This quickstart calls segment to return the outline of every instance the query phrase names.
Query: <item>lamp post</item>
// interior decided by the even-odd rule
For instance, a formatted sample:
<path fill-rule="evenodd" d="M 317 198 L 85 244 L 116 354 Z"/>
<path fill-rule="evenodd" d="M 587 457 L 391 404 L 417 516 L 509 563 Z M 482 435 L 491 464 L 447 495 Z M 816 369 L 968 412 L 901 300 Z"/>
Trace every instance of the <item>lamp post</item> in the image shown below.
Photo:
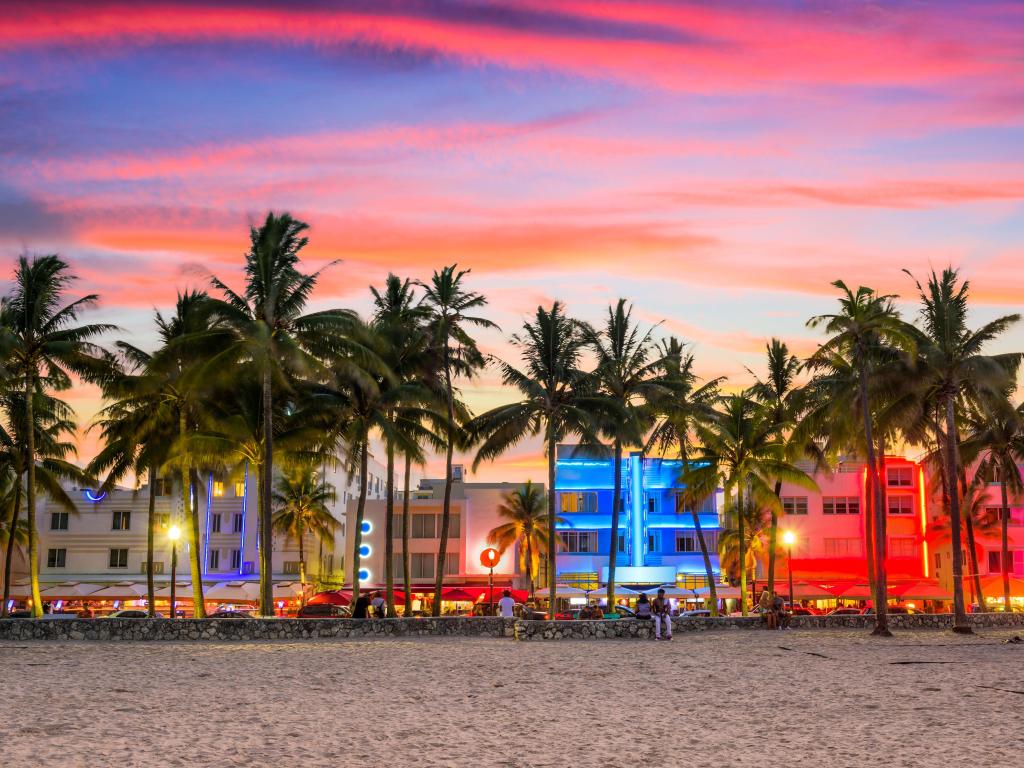
<path fill-rule="evenodd" d="M 177 554 L 177 542 L 180 537 L 180 528 L 176 525 L 172 525 L 168 531 L 168 538 L 171 543 L 171 570 L 170 593 L 170 618 L 175 618 L 175 601 Z"/>
<path fill-rule="evenodd" d="M 493 589 L 493 574 L 494 568 L 500 560 L 500 554 L 495 548 L 490 547 L 483 550 L 480 555 L 480 560 L 482 565 L 489 568 L 489 612 L 492 616 L 494 612 Z"/>
<path fill-rule="evenodd" d="M 793 574 L 792 547 L 796 540 L 796 534 L 791 530 L 786 530 L 783 535 L 783 542 L 787 548 L 787 560 L 789 583 L 789 595 L 791 610 L 795 607 L 795 599 L 793 583 Z"/>

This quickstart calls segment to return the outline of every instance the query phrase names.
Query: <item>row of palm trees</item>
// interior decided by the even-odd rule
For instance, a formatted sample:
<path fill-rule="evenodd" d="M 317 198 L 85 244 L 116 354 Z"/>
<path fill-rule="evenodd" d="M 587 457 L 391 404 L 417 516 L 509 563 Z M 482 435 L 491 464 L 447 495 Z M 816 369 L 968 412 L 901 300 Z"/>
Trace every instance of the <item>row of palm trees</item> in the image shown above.
<path fill-rule="evenodd" d="M 612 531 L 619 530 L 622 452 L 637 447 L 682 459 L 681 479 L 713 594 L 715 580 L 697 509 L 719 487 L 727 492 L 726 540 L 735 542 L 739 564 L 748 561 L 749 521 L 768 517 L 768 588 L 773 589 L 782 483 L 816 487 L 797 462 L 809 459 L 825 470 L 840 456 L 857 455 L 868 465 L 868 572 L 878 609 L 876 632 L 887 633 L 885 553 L 885 458 L 887 448 L 902 442 L 924 447 L 939 473 L 954 555 L 955 625 L 967 628 L 961 580 L 962 520 L 970 540 L 974 520 L 962 513 L 972 467 L 1003 484 L 1003 567 L 1006 572 L 1008 501 L 1022 489 L 1016 462 L 1024 460 L 1022 412 L 1012 401 L 1021 355 L 989 353 L 988 346 L 1020 318 L 1012 314 L 971 330 L 968 324 L 969 285 L 950 268 L 920 284 L 918 322 L 903 319 L 892 296 L 838 282 L 839 309 L 807 322 L 828 336 L 813 355 L 801 361 L 778 339 L 769 343 L 766 375 L 744 390 L 696 376 L 693 354 L 682 341 L 638 325 L 626 300 L 618 300 L 598 327 L 568 316 L 560 301 L 538 309 L 511 338 L 519 363 L 484 356 L 473 334 L 496 325 L 480 314 L 488 301 L 467 287 L 468 271 L 445 266 L 424 283 L 390 275 L 381 289 L 372 288 L 373 314 L 365 320 L 346 308 L 306 311 L 323 270 L 304 272 L 300 257 L 308 242 L 308 224 L 273 212 L 251 230 L 240 290 L 211 275 L 208 290 L 180 293 L 173 315 L 155 317 L 159 346 L 148 352 L 121 340 L 104 350 L 95 341 L 118 330 L 105 324 L 78 324 L 95 295 L 64 303 L 73 276 L 57 255 L 19 259 L 12 289 L 0 308 L 1 409 L 0 479 L 7 567 L 17 541 L 27 542 L 35 606 L 39 606 L 35 522 L 37 493 L 73 509 L 59 487 L 62 479 L 98 480 L 104 489 L 133 476 L 153 488 L 158 477 L 175 478 L 187 541 L 199 542 L 199 514 L 192 500 L 201 473 L 250 474 L 257 483 L 262 614 L 272 615 L 271 559 L 274 529 L 302 542 L 305 532 L 328 541 L 333 535 L 324 465 L 339 461 L 359 482 L 346 574 L 358 596 L 369 456 L 379 440 L 385 454 L 387 515 L 385 579 L 389 615 L 396 615 L 393 545 L 396 500 L 401 499 L 405 605 L 412 608 L 408 547 L 411 473 L 432 453 L 446 456 L 433 611 L 438 612 L 448 544 L 455 451 L 474 453 L 474 468 L 528 439 L 541 439 L 547 461 L 546 531 L 531 523 L 522 558 L 532 584 L 544 556 L 551 599 L 557 598 L 555 462 L 558 444 L 569 441 L 608 455 L 614 467 Z M 107 402 L 96 423 L 104 447 L 84 470 L 72 463 L 73 413 L 57 396 L 77 379 L 99 385 Z M 512 396 L 507 404 L 473 415 L 459 387 L 493 364 Z M 197 616 L 203 613 L 199 546 L 188 548 Z M 617 546 L 610 548 L 608 597 L 614 597 Z M 745 614 L 747 569 L 738 568 Z M 495 535 L 502 543 L 521 538 L 514 530 Z M 536 514 L 539 492 L 531 486 L 529 504 Z"/>

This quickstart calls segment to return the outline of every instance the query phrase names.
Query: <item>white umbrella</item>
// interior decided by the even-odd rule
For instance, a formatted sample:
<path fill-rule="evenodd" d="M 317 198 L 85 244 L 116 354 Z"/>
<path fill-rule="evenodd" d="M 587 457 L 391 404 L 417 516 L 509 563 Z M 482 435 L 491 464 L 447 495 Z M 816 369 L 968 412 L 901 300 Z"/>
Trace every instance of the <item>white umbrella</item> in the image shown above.
<path fill-rule="evenodd" d="M 101 589 L 89 595 L 90 599 L 110 599 L 119 600 L 145 598 L 147 594 L 147 588 L 145 584 L 130 582 L 119 582 L 118 584 L 112 585 Z"/>
<path fill-rule="evenodd" d="M 694 598 L 694 590 L 686 589 L 673 585 L 665 585 L 660 587 L 655 587 L 645 590 L 644 593 L 650 596 L 656 596 L 659 590 L 664 589 L 666 597 L 677 598 Z"/>
<path fill-rule="evenodd" d="M 193 598 L 193 590 L 190 582 L 176 582 L 175 593 L 175 601 L 182 600 L 187 600 L 191 601 Z M 166 599 L 170 599 L 170 587 L 168 586 L 158 590 L 155 594 L 155 598 Z"/>
<path fill-rule="evenodd" d="M 556 585 L 556 596 L 559 597 L 585 596 L 589 594 L 589 591 L 565 585 Z M 537 597 L 548 597 L 550 592 L 549 588 L 544 588 L 536 591 Z"/>
<path fill-rule="evenodd" d="M 31 584 L 27 579 L 26 581 L 12 582 L 9 592 L 10 599 L 29 599 L 32 597 Z"/>
<path fill-rule="evenodd" d="M 232 581 L 230 582 L 219 582 L 209 589 L 204 591 L 204 599 L 208 601 L 233 602 L 253 602 L 258 600 L 258 584 L 241 581 Z"/>
<path fill-rule="evenodd" d="M 72 599 L 87 596 L 101 589 L 101 585 L 97 584 L 77 582 L 66 582 L 49 588 L 40 592 L 40 597 L 44 599 Z"/>
<path fill-rule="evenodd" d="M 614 589 L 614 594 L 617 596 L 628 597 L 639 596 L 640 592 L 617 584 Z M 607 584 L 594 591 L 600 594 L 607 594 Z"/>
<path fill-rule="evenodd" d="M 291 599 L 300 598 L 303 592 L 301 582 L 297 581 L 291 582 L 278 582 L 273 585 L 273 599 Z M 257 597 L 258 595 L 258 584 L 257 586 Z"/>
<path fill-rule="evenodd" d="M 716 596 L 718 599 L 733 598 L 740 598 L 740 588 L 722 585 L 721 586 L 716 586 Z M 710 587 L 703 587 L 695 590 L 696 595 L 702 597 L 710 597 Z"/>

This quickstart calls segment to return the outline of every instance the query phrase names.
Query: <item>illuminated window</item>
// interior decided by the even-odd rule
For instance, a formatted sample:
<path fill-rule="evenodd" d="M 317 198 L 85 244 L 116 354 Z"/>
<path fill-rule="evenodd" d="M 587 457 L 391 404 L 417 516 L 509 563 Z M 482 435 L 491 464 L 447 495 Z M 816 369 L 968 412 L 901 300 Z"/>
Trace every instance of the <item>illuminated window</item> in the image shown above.
<path fill-rule="evenodd" d="M 860 513 L 858 497 L 833 497 L 827 496 L 823 498 L 823 514 L 828 515 L 844 515 L 849 514 L 854 515 Z"/>
<path fill-rule="evenodd" d="M 245 495 L 245 481 L 236 481 L 234 484 L 234 493 L 235 497 L 240 498 Z"/>
<path fill-rule="evenodd" d="M 598 553 L 598 531 L 562 531 L 558 534 L 561 540 L 563 551 L 569 553 Z"/>
<path fill-rule="evenodd" d="M 561 510 L 564 513 L 594 513 L 598 512 L 598 507 L 597 494 L 594 492 L 564 492 L 559 494 Z"/>
<path fill-rule="evenodd" d="M 889 515 L 909 515 L 913 514 L 913 497 L 910 495 L 891 495 L 887 497 L 888 511 Z"/>
<path fill-rule="evenodd" d="M 296 560 L 297 561 L 284 561 L 283 566 L 283 572 L 286 574 L 299 574 L 300 570 L 300 562 Z"/>
<path fill-rule="evenodd" d="M 913 467 L 892 467 L 887 469 L 887 484 L 891 487 L 913 487 Z"/>
<path fill-rule="evenodd" d="M 677 574 L 676 583 L 680 588 L 693 590 L 702 588 L 708 586 L 706 575 L 692 574 Z"/>
<path fill-rule="evenodd" d="M 164 562 L 160 561 L 154 561 L 152 565 L 153 566 L 152 570 L 154 575 L 160 574 L 164 574 Z M 148 571 L 148 563 L 144 559 L 141 564 L 141 573 L 146 574 Z"/>
<path fill-rule="evenodd" d="M 781 498 L 784 514 L 791 515 L 808 515 L 808 496 L 792 496 Z"/>
<path fill-rule="evenodd" d="M 170 513 L 157 513 L 154 519 L 154 524 L 157 530 L 167 530 L 170 526 Z"/>
<path fill-rule="evenodd" d="M 225 493 L 225 483 L 222 481 L 214 481 L 212 485 L 212 492 L 214 497 L 223 497 Z"/>

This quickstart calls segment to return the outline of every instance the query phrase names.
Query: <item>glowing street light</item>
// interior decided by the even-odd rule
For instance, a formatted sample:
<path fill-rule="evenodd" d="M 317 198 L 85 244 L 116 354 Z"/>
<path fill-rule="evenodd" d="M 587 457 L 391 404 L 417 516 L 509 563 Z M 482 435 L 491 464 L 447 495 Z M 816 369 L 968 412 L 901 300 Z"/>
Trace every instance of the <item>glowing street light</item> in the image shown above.
<path fill-rule="evenodd" d="M 796 540 L 796 535 L 792 530 L 788 530 L 783 533 L 783 542 L 787 548 L 787 562 L 789 577 L 789 593 L 791 612 L 795 606 L 795 599 L 793 583 L 793 574 L 792 547 Z"/>
<path fill-rule="evenodd" d="M 177 561 L 177 543 L 181 534 L 180 528 L 176 525 L 172 525 L 167 532 L 168 538 L 171 543 L 171 570 L 170 593 L 170 618 L 176 618 L 175 605 L 176 573 Z"/>

